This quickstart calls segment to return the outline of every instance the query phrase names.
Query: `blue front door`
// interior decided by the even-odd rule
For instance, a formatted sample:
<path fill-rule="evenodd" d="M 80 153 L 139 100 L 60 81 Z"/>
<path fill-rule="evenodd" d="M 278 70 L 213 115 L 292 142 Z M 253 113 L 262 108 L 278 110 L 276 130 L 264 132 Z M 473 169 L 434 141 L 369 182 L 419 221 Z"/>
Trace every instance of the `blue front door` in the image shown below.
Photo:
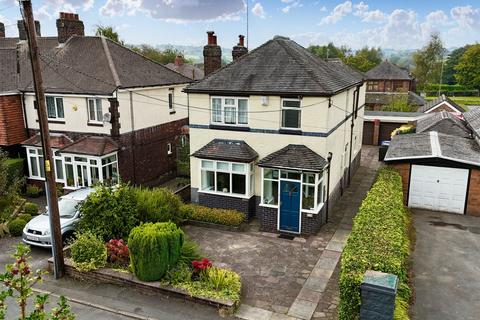
<path fill-rule="evenodd" d="M 281 231 L 285 231 L 299 233 L 300 231 L 300 182 L 281 181 L 280 210 L 280 219 L 279 228 Z"/>

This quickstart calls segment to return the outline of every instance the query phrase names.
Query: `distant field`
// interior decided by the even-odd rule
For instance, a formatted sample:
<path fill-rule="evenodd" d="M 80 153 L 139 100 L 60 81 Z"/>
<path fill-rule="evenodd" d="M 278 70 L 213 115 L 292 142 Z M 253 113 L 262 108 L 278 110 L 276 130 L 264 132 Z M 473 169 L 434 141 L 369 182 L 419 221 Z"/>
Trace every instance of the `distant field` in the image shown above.
<path fill-rule="evenodd" d="M 449 98 L 455 102 L 463 107 L 468 108 L 472 105 L 480 106 L 480 97 L 470 97 L 472 96 L 466 97 L 455 97 L 449 96 Z M 428 101 L 436 99 L 436 97 L 426 97 L 426 101 L 427 99 Z"/>

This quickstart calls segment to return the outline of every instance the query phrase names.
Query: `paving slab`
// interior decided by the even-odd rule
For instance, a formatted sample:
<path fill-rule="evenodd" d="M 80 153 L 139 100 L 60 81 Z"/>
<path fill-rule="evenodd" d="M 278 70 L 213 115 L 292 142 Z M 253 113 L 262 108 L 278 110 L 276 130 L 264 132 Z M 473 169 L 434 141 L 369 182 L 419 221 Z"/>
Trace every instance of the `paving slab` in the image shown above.
<path fill-rule="evenodd" d="M 312 316 L 315 311 L 317 304 L 306 300 L 296 299 L 295 301 L 290 308 L 288 314 L 290 316 L 296 317 L 302 319 L 307 320 L 311 319 Z"/>
<path fill-rule="evenodd" d="M 263 309 L 255 307 L 250 306 L 245 304 L 242 304 L 235 315 L 235 317 L 245 320 L 270 320 L 273 314 L 273 312 Z"/>

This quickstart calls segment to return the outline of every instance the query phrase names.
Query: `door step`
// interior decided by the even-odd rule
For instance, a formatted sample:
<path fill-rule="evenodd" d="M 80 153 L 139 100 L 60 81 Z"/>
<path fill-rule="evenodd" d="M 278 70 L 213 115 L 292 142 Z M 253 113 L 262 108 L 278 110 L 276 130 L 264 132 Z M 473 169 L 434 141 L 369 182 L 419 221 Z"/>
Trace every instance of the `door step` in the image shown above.
<path fill-rule="evenodd" d="M 294 235 L 284 234 L 280 234 L 278 237 L 278 238 L 290 240 L 294 240 L 295 236 Z"/>

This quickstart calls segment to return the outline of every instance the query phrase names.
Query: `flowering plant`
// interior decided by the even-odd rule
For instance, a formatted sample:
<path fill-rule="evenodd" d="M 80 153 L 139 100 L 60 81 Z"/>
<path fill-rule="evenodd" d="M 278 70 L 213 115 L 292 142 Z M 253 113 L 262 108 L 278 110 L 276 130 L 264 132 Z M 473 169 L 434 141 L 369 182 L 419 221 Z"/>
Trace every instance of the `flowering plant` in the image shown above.
<path fill-rule="evenodd" d="M 123 239 L 112 239 L 106 244 L 107 252 L 107 260 L 109 263 L 116 264 L 122 266 L 128 266 L 130 262 L 128 245 L 125 243 Z"/>
<path fill-rule="evenodd" d="M 195 275 L 196 274 L 200 273 L 203 271 L 213 266 L 209 259 L 205 258 L 200 259 L 202 260 L 196 260 L 192 261 L 192 265 L 194 269 L 193 271 Z"/>

